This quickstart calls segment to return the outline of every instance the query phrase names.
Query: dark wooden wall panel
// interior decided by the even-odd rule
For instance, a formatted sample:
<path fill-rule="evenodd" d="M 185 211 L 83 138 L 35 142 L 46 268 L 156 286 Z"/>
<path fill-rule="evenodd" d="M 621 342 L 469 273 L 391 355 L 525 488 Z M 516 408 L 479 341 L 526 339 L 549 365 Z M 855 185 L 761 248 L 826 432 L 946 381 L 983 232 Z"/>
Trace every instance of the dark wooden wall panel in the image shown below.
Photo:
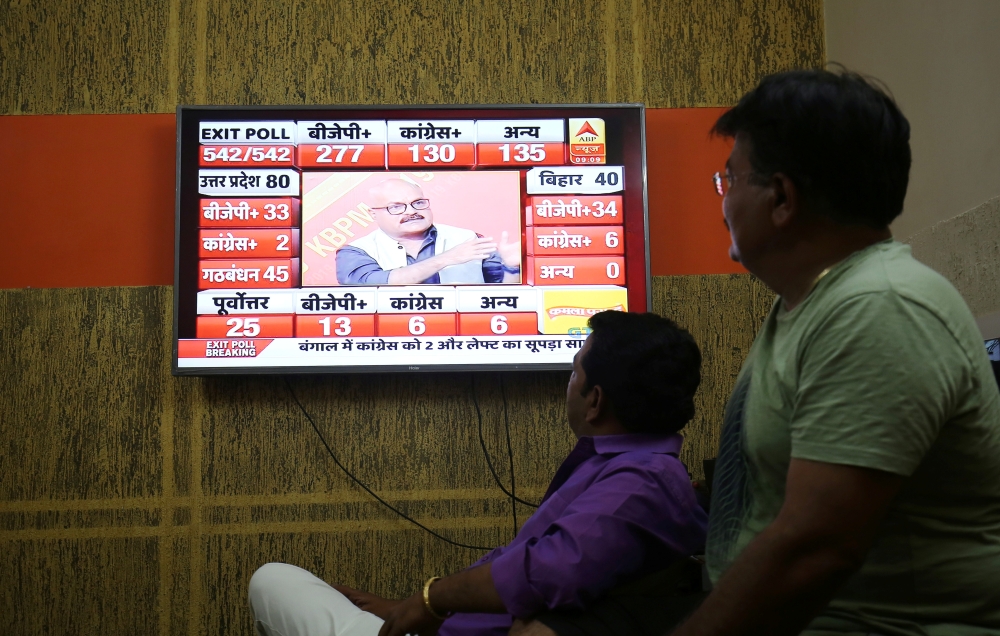
<path fill-rule="evenodd" d="M 14 634 L 251 634 L 245 583 L 257 565 L 274 559 L 297 563 L 323 576 L 391 596 L 408 593 L 427 576 L 460 568 L 479 553 L 445 544 L 402 521 L 349 481 L 327 456 L 279 377 L 173 378 L 169 373 L 171 290 L 167 287 L 0 291 L 0 572 L 0 632 Z M 14 0 L 0 4 L 0 114 L 172 112 L 178 103 L 262 104 L 590 102 L 641 101 L 652 107 L 726 106 L 766 73 L 823 63 L 822 0 L 624 0 L 252 1 Z M 471 374 L 292 378 L 294 390 L 344 463 L 394 505 L 447 537 L 484 547 L 507 541 L 513 533 L 510 505 L 493 483 L 480 446 Z M 713 456 L 721 410 L 738 367 L 769 304 L 769 293 L 748 276 L 660 277 L 653 282 L 654 308 L 691 330 L 704 350 L 705 366 L 697 419 L 688 427 L 684 457 L 697 477 L 701 458 Z M 519 495 L 536 501 L 573 440 L 563 421 L 565 373 L 474 375 L 486 444 L 502 481 L 511 480 L 504 430 L 506 407 Z M 521 522 L 531 509 L 517 506 Z"/>
<path fill-rule="evenodd" d="M 172 112 L 177 104 L 553 103 L 640 101 L 651 107 L 725 106 L 733 103 L 765 73 L 823 63 L 822 1 L 818 0 L 601 0 L 385 0 L 246 1 L 164 0 L 159 2 L 50 0 L 40 3 L 12 1 L 0 7 L 0 114 Z"/>

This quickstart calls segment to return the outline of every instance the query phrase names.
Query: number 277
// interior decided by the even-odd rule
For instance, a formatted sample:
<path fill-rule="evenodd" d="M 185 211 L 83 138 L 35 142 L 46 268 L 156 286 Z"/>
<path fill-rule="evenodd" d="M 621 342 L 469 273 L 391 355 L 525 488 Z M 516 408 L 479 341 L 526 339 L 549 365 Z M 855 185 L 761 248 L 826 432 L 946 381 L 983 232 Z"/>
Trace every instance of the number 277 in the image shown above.
<path fill-rule="evenodd" d="M 316 159 L 316 163 L 342 163 L 345 153 L 349 150 L 353 150 L 354 152 L 350 160 L 353 163 L 357 163 L 364 148 L 363 145 L 320 145 L 316 147 L 319 154 Z M 329 157 L 333 152 L 337 152 L 336 158 Z"/>

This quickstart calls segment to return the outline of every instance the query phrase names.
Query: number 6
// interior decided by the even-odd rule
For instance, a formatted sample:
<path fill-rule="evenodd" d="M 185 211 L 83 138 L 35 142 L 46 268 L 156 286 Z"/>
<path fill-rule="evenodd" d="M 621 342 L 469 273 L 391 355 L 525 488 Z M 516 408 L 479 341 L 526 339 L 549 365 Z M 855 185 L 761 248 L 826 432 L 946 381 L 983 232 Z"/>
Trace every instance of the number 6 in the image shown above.
<path fill-rule="evenodd" d="M 412 316 L 408 323 L 408 328 L 411 335 L 420 335 L 424 334 L 426 330 L 425 319 L 421 316 Z"/>
<path fill-rule="evenodd" d="M 501 335 L 508 331 L 508 325 L 506 317 L 502 315 L 494 315 L 491 319 L 490 323 L 491 331 L 495 334 Z"/>

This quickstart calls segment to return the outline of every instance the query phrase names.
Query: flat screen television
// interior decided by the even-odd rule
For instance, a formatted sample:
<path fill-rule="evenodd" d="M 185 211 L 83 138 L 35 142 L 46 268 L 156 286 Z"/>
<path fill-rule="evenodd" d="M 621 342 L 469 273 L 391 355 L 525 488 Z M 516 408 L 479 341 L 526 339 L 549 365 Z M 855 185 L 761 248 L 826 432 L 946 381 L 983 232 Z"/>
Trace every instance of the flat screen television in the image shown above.
<path fill-rule="evenodd" d="M 183 106 L 177 110 L 177 178 L 173 372 L 180 375 L 474 370 L 567 369 L 586 337 L 588 317 L 602 310 L 648 311 L 650 300 L 643 107 L 639 105 L 517 105 L 513 106 L 247 107 Z"/>

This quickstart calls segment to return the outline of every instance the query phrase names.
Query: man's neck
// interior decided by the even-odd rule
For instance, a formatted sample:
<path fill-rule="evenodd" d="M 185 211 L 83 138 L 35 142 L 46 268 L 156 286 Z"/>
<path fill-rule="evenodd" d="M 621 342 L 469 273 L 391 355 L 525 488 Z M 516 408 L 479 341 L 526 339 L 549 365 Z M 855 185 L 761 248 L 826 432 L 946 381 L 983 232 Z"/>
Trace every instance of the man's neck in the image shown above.
<path fill-rule="evenodd" d="M 577 437 L 596 437 L 610 435 L 620 435 L 630 433 L 616 418 L 609 418 L 600 421 L 599 423 L 584 423 L 580 431 L 577 431 Z"/>
<path fill-rule="evenodd" d="M 861 226 L 843 226 L 830 222 L 816 224 L 789 244 L 778 248 L 769 253 L 762 263 L 749 269 L 782 298 L 785 310 L 791 310 L 803 302 L 827 270 L 853 254 L 874 244 L 892 238 L 889 228 L 878 229 Z"/>

